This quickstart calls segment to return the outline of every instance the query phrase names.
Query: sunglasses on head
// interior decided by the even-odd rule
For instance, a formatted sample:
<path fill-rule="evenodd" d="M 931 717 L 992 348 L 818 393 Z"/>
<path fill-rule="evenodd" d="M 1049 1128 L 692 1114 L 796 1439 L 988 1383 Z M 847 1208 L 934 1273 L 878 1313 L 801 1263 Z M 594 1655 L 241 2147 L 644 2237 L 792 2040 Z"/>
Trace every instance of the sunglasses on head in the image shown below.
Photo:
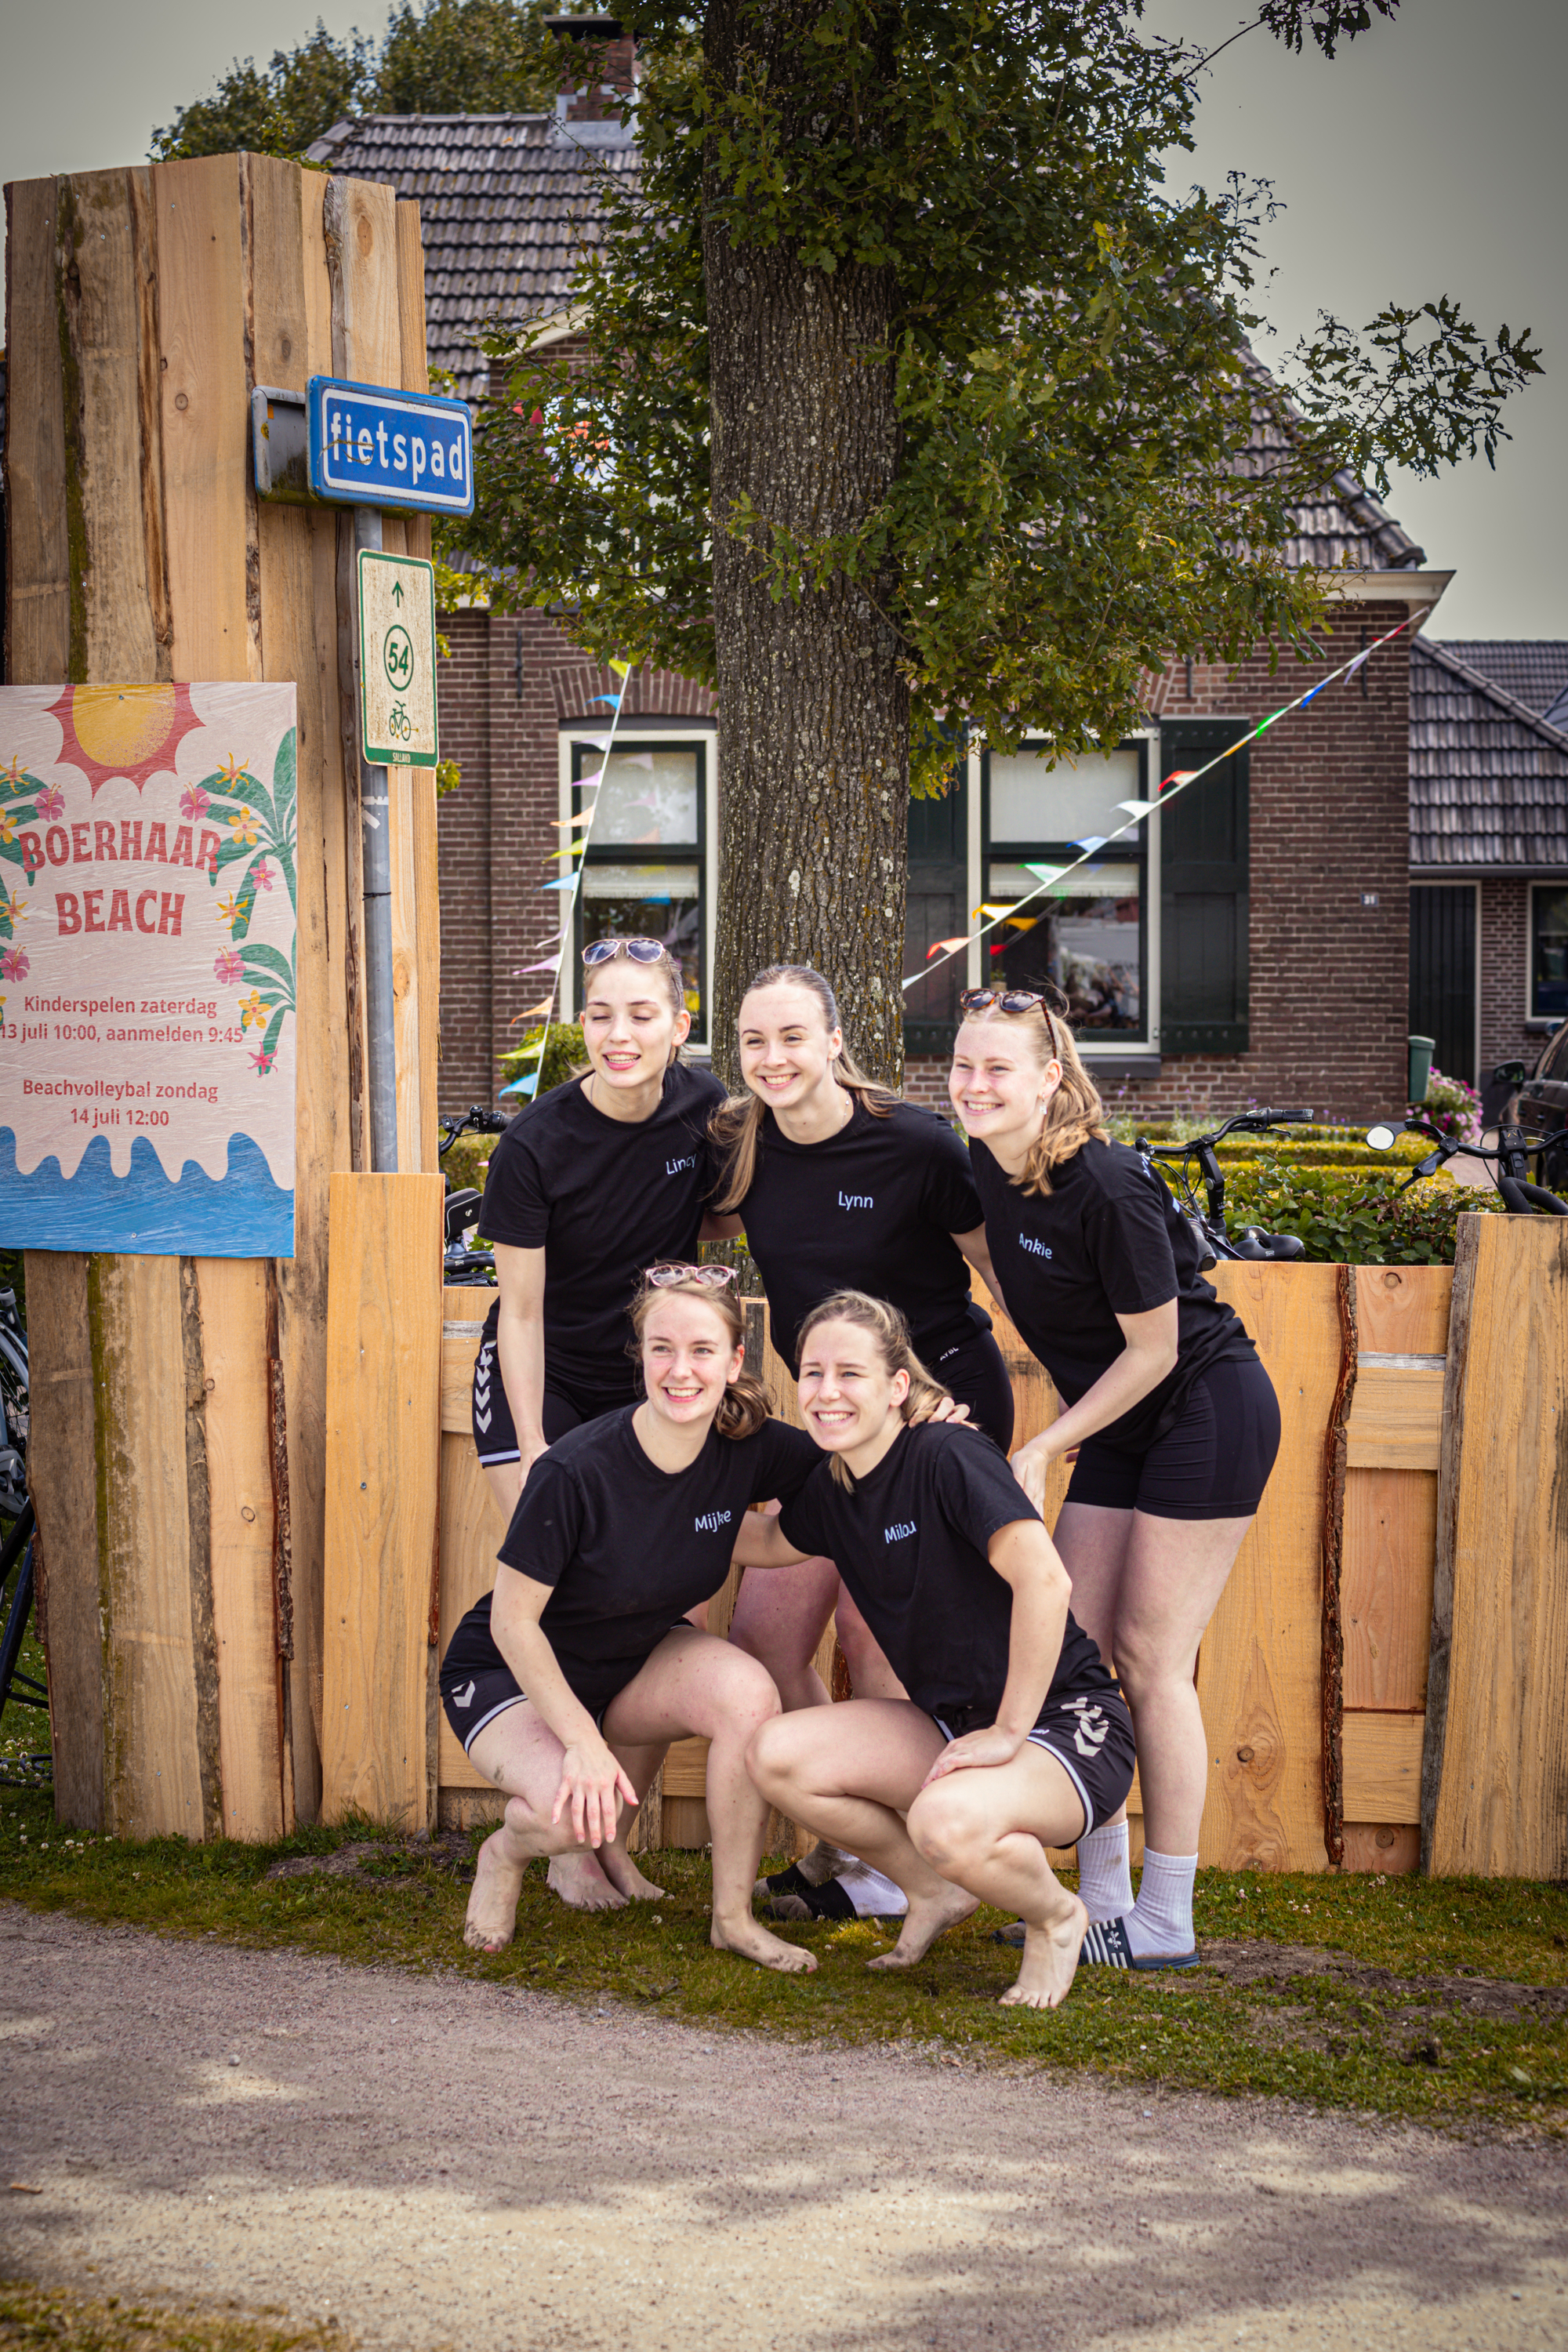
<path fill-rule="evenodd" d="M 623 955 L 638 964 L 652 965 L 667 961 L 667 950 L 662 943 L 646 937 L 635 937 L 627 939 L 607 938 L 594 940 L 583 950 L 582 961 L 585 967 L 598 966 Z"/>
<path fill-rule="evenodd" d="M 659 1288 L 674 1286 L 687 1281 L 693 1281 L 705 1287 L 718 1289 L 734 1282 L 737 1277 L 735 1267 L 717 1264 L 695 1265 L 674 1262 L 662 1262 L 644 1270 L 644 1281 L 649 1287 Z"/>
<path fill-rule="evenodd" d="M 1043 993 L 1016 990 L 1002 991 L 983 987 L 964 990 L 959 996 L 960 1008 L 966 1013 L 994 1007 L 1005 1013 L 1016 1014 L 1038 1008 L 1050 1019 L 1051 1010 Z"/>

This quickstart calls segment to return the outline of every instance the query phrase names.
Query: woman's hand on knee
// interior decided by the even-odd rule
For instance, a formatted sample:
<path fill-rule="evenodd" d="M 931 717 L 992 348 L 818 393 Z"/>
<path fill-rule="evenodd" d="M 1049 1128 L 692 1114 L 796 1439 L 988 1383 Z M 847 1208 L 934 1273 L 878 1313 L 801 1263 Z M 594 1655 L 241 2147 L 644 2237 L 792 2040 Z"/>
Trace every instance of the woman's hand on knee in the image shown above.
<path fill-rule="evenodd" d="M 969 1769 L 998 1767 L 1010 1763 L 1025 1746 L 1025 1736 L 1013 1734 L 996 1724 L 973 1730 L 949 1743 L 933 1762 L 921 1787 L 928 1788 L 947 1776 Z"/>
<path fill-rule="evenodd" d="M 564 1813 L 575 1842 L 598 1846 L 614 1841 L 618 1822 L 618 1797 L 635 1809 L 640 1799 L 623 1766 L 601 1739 L 590 1748 L 587 1744 L 569 1746 L 563 1754 L 560 1781 L 551 1818 L 552 1827 L 560 1824 Z"/>

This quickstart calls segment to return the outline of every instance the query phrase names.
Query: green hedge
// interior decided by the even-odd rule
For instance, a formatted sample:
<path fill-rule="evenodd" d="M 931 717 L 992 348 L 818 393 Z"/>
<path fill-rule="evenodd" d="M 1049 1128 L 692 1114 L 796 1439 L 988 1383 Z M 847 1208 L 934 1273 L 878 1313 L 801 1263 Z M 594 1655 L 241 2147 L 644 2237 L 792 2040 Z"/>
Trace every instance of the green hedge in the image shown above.
<path fill-rule="evenodd" d="M 471 1188 L 483 1192 L 490 1154 L 499 1139 L 497 1136 L 468 1134 L 458 1138 L 439 1163 L 455 1191 Z"/>
<path fill-rule="evenodd" d="M 1495 1192 L 1459 1184 L 1441 1174 L 1399 1192 L 1403 1175 L 1335 1168 L 1305 1168 L 1273 1160 L 1258 1160 L 1226 1171 L 1226 1222 L 1233 1234 L 1247 1223 L 1300 1237 L 1310 1261 L 1374 1265 L 1452 1265 L 1455 1256 L 1458 1216 L 1462 1213 L 1498 1213 L 1502 1206 Z"/>

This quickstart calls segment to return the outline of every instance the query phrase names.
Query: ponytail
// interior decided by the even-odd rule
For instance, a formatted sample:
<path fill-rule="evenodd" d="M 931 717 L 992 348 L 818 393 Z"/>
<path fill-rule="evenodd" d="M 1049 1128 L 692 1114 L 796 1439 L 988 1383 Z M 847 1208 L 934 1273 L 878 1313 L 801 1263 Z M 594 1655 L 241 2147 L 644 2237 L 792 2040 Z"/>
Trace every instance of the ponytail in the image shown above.
<path fill-rule="evenodd" d="M 816 1328 L 827 1321 L 843 1321 L 868 1334 L 889 1377 L 901 1370 L 909 1376 L 909 1390 L 899 1410 L 906 1425 L 919 1413 L 927 1419 L 935 1406 L 949 1400 L 949 1393 L 930 1373 L 913 1349 L 907 1323 L 901 1313 L 890 1304 L 855 1290 L 844 1290 L 828 1297 L 810 1311 L 801 1325 L 796 1354 L 803 1360 L 807 1339 Z M 842 1486 L 853 1488 L 853 1477 L 841 1455 L 831 1456 L 830 1475 Z"/>
<path fill-rule="evenodd" d="M 712 1200 L 714 1213 L 726 1213 L 739 1207 L 754 1181 L 761 1146 L 764 1105 L 760 1097 L 749 1090 L 726 1101 L 713 1113 L 708 1133 L 724 1156 L 722 1172 Z M 784 982 L 805 987 L 817 1000 L 826 1034 L 843 1029 L 837 1003 L 829 982 L 812 967 L 788 964 L 766 968 L 754 976 L 744 994 Z M 858 1065 L 846 1043 L 832 1064 L 834 1079 L 874 1117 L 887 1118 L 899 1101 L 896 1094 L 869 1078 Z"/>
<path fill-rule="evenodd" d="M 715 1311 L 729 1334 L 731 1349 L 745 1343 L 744 1312 L 731 1287 L 710 1286 L 690 1277 L 679 1282 L 656 1286 L 645 1283 L 629 1309 L 635 1335 L 634 1354 L 640 1355 L 647 1313 L 658 1301 L 681 1296 L 699 1298 Z M 757 1434 L 771 1418 L 772 1400 L 757 1376 L 742 1369 L 734 1381 L 728 1382 L 712 1424 L 718 1436 L 738 1441 Z"/>

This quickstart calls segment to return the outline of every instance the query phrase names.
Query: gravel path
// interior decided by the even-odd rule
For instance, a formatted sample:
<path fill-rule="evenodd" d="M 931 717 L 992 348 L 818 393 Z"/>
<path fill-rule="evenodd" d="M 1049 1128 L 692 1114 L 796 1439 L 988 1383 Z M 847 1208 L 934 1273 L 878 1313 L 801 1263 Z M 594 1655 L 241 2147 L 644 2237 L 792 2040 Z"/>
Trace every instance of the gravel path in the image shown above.
<path fill-rule="evenodd" d="M 937 2063 L 928 2055 L 774 2045 L 648 2017 L 580 2011 L 549 1996 L 94 1927 L 1 1904 L 0 2215 L 9 2268 L 56 2284 L 334 2315 L 366 2344 L 528 2352 L 1054 2352 L 1126 2345 L 1169 2352 L 1204 2346 L 1559 2348 L 1568 2342 L 1568 2168 L 1560 2151 L 1531 2146 L 1475 2146 L 1290 2110 Z"/>

